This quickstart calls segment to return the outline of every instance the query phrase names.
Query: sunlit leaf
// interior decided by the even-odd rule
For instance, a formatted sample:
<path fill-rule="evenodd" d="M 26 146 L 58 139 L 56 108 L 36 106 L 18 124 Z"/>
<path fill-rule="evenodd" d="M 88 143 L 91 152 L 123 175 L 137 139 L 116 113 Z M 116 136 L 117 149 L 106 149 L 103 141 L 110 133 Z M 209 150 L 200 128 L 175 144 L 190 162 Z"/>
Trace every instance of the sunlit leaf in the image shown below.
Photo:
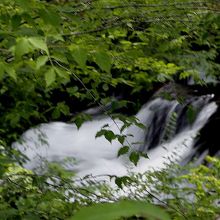
<path fill-rule="evenodd" d="M 143 217 L 148 218 L 152 220 L 170 220 L 170 218 L 168 214 L 162 209 L 158 207 L 144 202 L 132 201 L 121 201 L 114 203 L 96 204 L 89 207 L 85 207 L 79 210 L 70 220 L 117 220 L 123 218 L 135 216 Z"/>
<path fill-rule="evenodd" d="M 66 56 L 64 56 L 66 55 L 61 53 L 58 53 L 51 55 L 51 58 L 53 58 L 58 61 L 66 64 L 70 64 L 69 63 Z"/>
<path fill-rule="evenodd" d="M 62 78 L 69 80 L 70 79 L 69 74 L 66 70 L 59 68 L 55 67 L 55 69 L 54 67 L 55 71 L 59 77 L 60 76 Z"/>
<path fill-rule="evenodd" d="M 36 63 L 36 68 L 37 70 L 41 68 L 39 67 L 41 67 L 46 64 L 46 63 L 48 60 L 48 56 L 41 56 L 37 58 Z"/>
<path fill-rule="evenodd" d="M 15 69 L 14 70 L 13 66 L 5 65 L 4 68 L 6 72 L 7 72 L 10 77 L 16 81 L 17 81 L 17 75 Z"/>
<path fill-rule="evenodd" d="M 55 83 L 56 78 L 56 74 L 53 68 L 51 68 L 45 73 L 45 77 L 46 85 L 48 88 L 54 81 Z"/>
<path fill-rule="evenodd" d="M 29 42 L 31 43 L 34 48 L 43 50 L 44 51 L 48 54 L 49 54 L 48 48 L 44 38 L 40 37 L 30 37 L 32 38 L 28 38 Z"/>
<path fill-rule="evenodd" d="M 30 43 L 27 38 L 22 38 L 18 40 L 14 48 L 14 52 L 16 57 L 18 58 L 25 54 L 30 52 L 31 50 L 32 52 L 32 48 L 33 48 L 31 44 Z"/>

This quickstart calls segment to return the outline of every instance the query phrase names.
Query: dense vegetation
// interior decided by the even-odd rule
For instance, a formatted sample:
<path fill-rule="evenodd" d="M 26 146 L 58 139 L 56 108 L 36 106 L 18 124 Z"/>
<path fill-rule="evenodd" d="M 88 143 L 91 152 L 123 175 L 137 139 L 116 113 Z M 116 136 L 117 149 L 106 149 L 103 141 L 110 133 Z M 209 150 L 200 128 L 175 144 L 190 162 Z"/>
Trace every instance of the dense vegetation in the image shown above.
<path fill-rule="evenodd" d="M 140 126 L 133 118 L 119 116 L 118 112 L 129 114 L 135 113 L 154 91 L 170 81 L 183 81 L 190 78 L 196 84 L 202 86 L 219 81 L 220 59 L 220 29 L 219 5 L 218 1 L 199 1 L 179 0 L 173 1 L 151 0 L 120 1 L 114 0 L 76 1 L 2 0 L 0 4 L 0 151 L 0 192 L 0 219 L 65 219 L 69 218 L 78 219 L 93 219 L 75 212 L 83 206 L 105 201 L 118 201 L 117 197 L 111 196 L 111 190 L 104 184 L 98 184 L 95 180 L 92 187 L 82 187 L 73 179 L 71 174 L 53 163 L 46 174 L 37 175 L 20 167 L 25 158 L 10 145 L 26 130 L 40 123 L 56 120 L 75 122 L 78 127 L 92 116 L 80 112 L 89 107 L 99 105 L 111 118 L 120 117 L 126 127 L 131 123 L 135 123 Z M 149 193 L 139 197 L 128 196 L 129 199 L 142 200 L 142 202 L 119 202 L 117 208 L 113 205 L 107 204 L 95 206 L 92 212 L 84 210 L 84 214 L 90 212 L 105 214 L 105 217 L 94 217 L 94 219 L 107 219 L 106 212 L 113 213 L 109 219 L 116 219 L 123 216 L 129 218 L 137 219 L 141 216 L 146 219 L 169 219 L 164 210 L 165 206 L 170 213 L 172 219 L 214 219 L 219 212 L 215 205 L 220 193 L 219 188 L 219 160 L 208 158 L 209 162 L 213 163 L 212 169 L 202 166 L 183 176 L 180 168 L 174 168 L 180 175 L 173 176 L 167 172 L 147 174 L 149 181 L 144 184 L 155 189 L 156 198 L 159 194 L 168 195 L 169 199 L 159 200 L 160 208 L 149 204 L 143 211 L 143 201 L 152 203 L 156 201 Z M 124 177 L 116 181 L 119 187 L 139 181 L 137 177 Z M 185 195 L 193 195 L 193 206 L 187 196 L 182 195 L 182 187 L 183 182 L 191 183 L 198 188 L 184 188 Z M 110 140 L 116 137 L 123 144 L 126 138 L 122 136 L 115 136 L 107 131 L 102 132 L 97 135 L 103 135 Z M 137 155 L 133 154 L 129 158 L 137 164 Z M 105 111 L 105 107 L 110 102 L 112 107 L 111 111 Z M 147 192 L 143 184 L 139 183 L 143 187 L 142 191 Z M 155 179 L 159 185 L 153 184 Z M 168 99 L 170 94 L 164 94 Z M 155 214 L 162 212 L 159 216 Z M 96 194 L 97 190 L 101 193 Z"/>

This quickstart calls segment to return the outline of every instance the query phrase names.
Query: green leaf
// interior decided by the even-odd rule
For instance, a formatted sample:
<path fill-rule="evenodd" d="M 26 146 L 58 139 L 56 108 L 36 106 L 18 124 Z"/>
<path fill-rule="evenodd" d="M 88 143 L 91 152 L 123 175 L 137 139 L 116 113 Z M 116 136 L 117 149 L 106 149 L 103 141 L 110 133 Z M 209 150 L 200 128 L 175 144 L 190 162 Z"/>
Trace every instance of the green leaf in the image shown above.
<path fill-rule="evenodd" d="M 7 72 L 10 77 L 16 81 L 17 81 L 17 76 L 16 72 L 14 68 L 8 65 L 5 65 L 4 68 L 6 72 Z"/>
<path fill-rule="evenodd" d="M 1 61 L 0 64 L 0 80 L 2 80 L 4 76 L 4 71 L 5 73 L 4 69 L 4 65 Z"/>
<path fill-rule="evenodd" d="M 91 120 L 91 116 L 87 114 L 83 113 L 81 113 L 77 115 L 74 119 L 74 121 L 78 129 L 80 128 L 82 124 L 86 121 Z"/>
<path fill-rule="evenodd" d="M 35 21 L 29 13 L 29 11 L 27 11 L 22 14 L 22 18 L 29 24 L 34 26 L 35 24 L 36 26 Z"/>
<path fill-rule="evenodd" d="M 97 132 L 95 138 L 100 137 L 104 135 L 106 130 L 105 129 L 101 129 L 101 130 Z"/>
<path fill-rule="evenodd" d="M 48 88 L 54 81 L 55 83 L 56 78 L 56 74 L 53 68 L 51 68 L 45 73 L 45 77 L 46 85 Z"/>
<path fill-rule="evenodd" d="M 135 124 L 136 126 L 144 130 L 146 130 L 146 126 L 143 124 L 136 121 Z"/>
<path fill-rule="evenodd" d="M 145 217 L 146 219 L 157 220 L 171 220 L 168 214 L 162 209 L 154 205 L 149 204 L 144 202 L 134 201 L 120 201 L 113 203 L 95 204 L 91 206 L 82 208 L 72 217 L 68 220 L 116 220 L 124 218 L 135 216 Z"/>
<path fill-rule="evenodd" d="M 16 57 L 16 58 L 20 58 L 23 55 L 32 51 L 33 49 L 32 45 L 30 43 L 27 38 L 20 38 L 22 39 L 18 39 L 16 44 L 14 48 L 14 53 Z"/>
<path fill-rule="evenodd" d="M 71 53 L 75 60 L 82 69 L 85 69 L 86 65 L 87 56 L 88 52 L 86 49 L 78 47 L 73 47 L 75 48 L 70 47 Z"/>
<path fill-rule="evenodd" d="M 32 37 L 27 39 L 29 40 L 29 41 L 35 49 L 39 49 L 44 50 L 48 55 L 49 53 L 48 48 L 44 38 L 40 37 Z"/>
<path fill-rule="evenodd" d="M 117 135 L 113 134 L 115 133 L 110 130 L 102 129 L 98 132 L 97 133 L 95 137 L 96 137 L 96 138 L 104 135 L 107 140 L 111 143 L 112 141 L 113 140 L 117 138 Z"/>
<path fill-rule="evenodd" d="M 70 64 L 69 63 L 65 55 L 66 54 L 61 53 L 57 53 L 52 55 L 51 54 L 51 58 L 54 58 L 56 60 L 66 64 Z"/>
<path fill-rule="evenodd" d="M 119 142 L 122 144 L 123 144 L 125 140 L 125 136 L 123 135 L 118 135 L 117 137 Z"/>
<path fill-rule="evenodd" d="M 60 68 L 54 67 L 56 68 L 54 68 L 56 72 L 58 75 L 59 76 L 65 79 L 69 79 L 68 80 L 70 79 L 69 74 L 67 71 Z"/>
<path fill-rule="evenodd" d="M 45 65 L 48 60 L 48 56 L 41 56 L 37 58 L 36 63 L 36 69 L 38 70 L 39 69 L 44 65 Z"/>
<path fill-rule="evenodd" d="M 111 143 L 113 139 L 117 138 L 116 137 L 116 136 L 111 130 L 107 130 L 104 135 L 107 140 Z"/>
<path fill-rule="evenodd" d="M 78 87 L 76 86 L 74 86 L 66 89 L 70 96 L 75 96 L 75 95 L 78 91 Z"/>
<path fill-rule="evenodd" d="M 111 58 L 107 53 L 103 52 L 96 52 L 95 55 L 94 54 L 96 64 L 100 67 L 100 69 L 108 73 L 110 73 L 111 67 Z"/>
<path fill-rule="evenodd" d="M 145 157 L 143 158 L 149 159 L 149 158 L 147 154 L 148 153 L 144 153 L 140 152 L 140 154 L 139 152 L 140 156 Z"/>
<path fill-rule="evenodd" d="M 61 115 L 59 109 L 57 108 L 55 108 L 52 113 L 52 118 L 54 119 L 58 119 L 60 116 Z"/>
<path fill-rule="evenodd" d="M 12 28 L 14 29 L 18 28 L 21 22 L 21 16 L 16 14 L 17 15 L 12 16 L 11 21 Z"/>
<path fill-rule="evenodd" d="M 119 149 L 118 153 L 118 157 L 125 154 L 129 151 L 129 147 L 127 146 L 123 146 L 123 147 Z"/>
<path fill-rule="evenodd" d="M 120 129 L 121 134 L 128 126 L 125 122 L 121 128 Z"/>
<path fill-rule="evenodd" d="M 64 115 L 68 115 L 70 112 L 69 106 L 66 105 L 65 102 L 59 102 L 57 105 L 57 107 L 61 113 L 62 112 Z"/>
<path fill-rule="evenodd" d="M 39 12 L 40 17 L 41 17 L 46 24 L 49 24 L 55 27 L 58 27 L 60 24 L 61 19 L 58 13 L 54 13 L 56 12 L 50 9 L 40 9 Z"/>
<path fill-rule="evenodd" d="M 70 111 L 69 106 L 66 105 L 65 102 L 59 102 L 55 108 L 52 114 L 53 119 L 58 119 L 60 117 L 61 113 L 66 116 L 69 115 Z"/>
<path fill-rule="evenodd" d="M 139 153 L 134 151 L 134 152 L 131 153 L 129 157 L 130 160 L 136 167 L 139 160 L 140 156 Z"/>

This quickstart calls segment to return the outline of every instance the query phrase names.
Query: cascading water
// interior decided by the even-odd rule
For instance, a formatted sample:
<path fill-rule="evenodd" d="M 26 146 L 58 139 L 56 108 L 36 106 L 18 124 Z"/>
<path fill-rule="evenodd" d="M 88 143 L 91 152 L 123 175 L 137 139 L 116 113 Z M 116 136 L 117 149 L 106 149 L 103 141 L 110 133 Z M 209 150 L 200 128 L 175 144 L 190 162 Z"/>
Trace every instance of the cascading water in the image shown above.
<path fill-rule="evenodd" d="M 114 141 L 110 144 L 104 137 L 95 138 L 96 133 L 101 129 L 103 125 L 108 124 L 110 129 L 115 133 L 119 134 L 119 130 L 113 121 L 109 118 L 99 116 L 92 121 L 85 122 L 79 130 L 75 125 L 59 122 L 55 122 L 47 124 L 43 124 L 36 128 L 28 130 L 22 137 L 22 143 L 15 143 L 14 146 L 20 150 L 30 159 L 25 165 L 26 168 L 33 169 L 41 166 L 44 161 L 54 162 L 52 161 L 60 162 L 68 159 L 69 163 L 65 165 L 67 169 L 75 171 L 78 176 L 93 175 L 102 175 L 104 174 L 121 176 L 126 175 L 130 172 L 144 172 L 150 169 L 159 169 L 164 167 L 171 161 L 176 161 L 180 162 L 193 153 L 193 144 L 195 136 L 208 120 L 211 115 L 216 111 L 217 106 L 214 102 L 210 102 L 211 95 L 196 97 L 192 98 L 183 104 L 181 104 L 176 101 L 170 101 L 159 98 L 150 101 L 140 110 L 136 116 L 146 127 L 146 131 L 134 125 L 127 128 L 124 134 L 131 134 L 134 136 L 128 136 L 127 141 L 130 143 L 139 143 L 133 145 L 134 149 L 148 154 L 149 159 L 141 158 L 137 166 L 133 166 L 125 156 L 117 158 L 117 153 L 121 146 L 120 142 Z M 198 113 L 194 120 L 189 120 L 187 115 L 189 107 Z M 120 126 L 120 121 L 116 119 L 116 123 Z M 75 160 L 70 163 L 71 158 Z"/>

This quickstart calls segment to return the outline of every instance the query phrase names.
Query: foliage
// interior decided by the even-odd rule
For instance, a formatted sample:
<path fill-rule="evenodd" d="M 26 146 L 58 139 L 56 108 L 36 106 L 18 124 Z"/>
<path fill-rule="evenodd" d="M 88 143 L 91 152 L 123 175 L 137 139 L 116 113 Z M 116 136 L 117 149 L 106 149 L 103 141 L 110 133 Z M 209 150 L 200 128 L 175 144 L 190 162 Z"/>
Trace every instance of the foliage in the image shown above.
<path fill-rule="evenodd" d="M 172 164 L 169 169 L 147 173 L 145 175 L 139 174 L 130 179 L 130 183 L 136 191 L 131 190 L 129 194 L 129 198 L 159 203 L 162 205 L 166 205 L 171 215 L 171 219 L 191 219 L 196 220 L 215 219 L 220 213 L 219 204 L 220 192 L 219 159 L 208 156 L 206 159 L 207 166 L 203 165 L 196 167 L 193 164 L 183 167 Z"/>
<path fill-rule="evenodd" d="M 1 0 L 0 5 L 0 152 L 0 219 L 64 219 L 74 216 L 75 212 L 79 207 L 97 202 L 116 201 L 114 193 L 103 183 L 98 184 L 90 178 L 73 182 L 73 176 L 56 164 L 51 164 L 43 175 L 39 175 L 24 169 L 14 163 L 21 164 L 26 158 L 10 146 L 27 129 L 37 124 L 57 120 L 74 121 L 79 128 L 83 122 L 91 117 L 83 113 L 78 113 L 90 106 L 98 105 L 105 111 L 105 104 L 112 103 L 111 113 L 107 113 L 113 119 L 118 118 L 124 123 L 120 130 L 120 135 L 114 133 L 106 127 L 97 133 L 97 137 L 104 135 L 110 142 L 116 139 L 122 144 L 122 148 L 118 151 L 118 156 L 128 153 L 131 161 L 136 165 L 140 154 L 131 151 L 130 145 L 126 141 L 127 137 L 123 135 L 123 130 L 132 124 L 144 128 L 135 118 L 129 118 L 118 115 L 118 109 L 126 109 L 127 105 L 135 112 L 146 99 L 152 90 L 169 81 L 187 79 L 191 77 L 196 83 L 203 84 L 205 80 L 212 81 L 219 78 L 219 13 L 219 1 L 195 2 L 184 0 L 168 1 L 156 0 L 126 0 L 122 2 L 115 0 L 75 1 L 61 0 L 48 1 L 32 0 Z M 199 219 L 212 218 L 218 211 L 212 203 L 219 195 L 218 160 L 208 158 L 213 164 L 213 170 L 202 166 L 186 175 L 178 178 L 163 172 L 156 172 L 147 177 L 148 181 L 154 183 L 157 178 L 159 184 L 153 185 L 157 193 L 170 194 L 172 199 L 167 199 L 168 203 L 177 208 L 179 204 L 189 218 Z M 188 199 L 180 200 L 178 191 L 183 179 L 198 187 L 196 192 L 194 188 L 185 187 L 184 192 L 193 194 L 195 198 L 193 207 Z M 138 179 L 129 177 L 115 178 L 115 183 L 122 189 Z M 142 207 L 143 203 L 128 202 L 127 204 L 131 215 L 141 212 L 137 207 Z M 100 209 L 116 211 L 113 204 L 96 205 L 92 210 Z M 148 217 L 152 210 L 160 210 L 156 206 L 146 209 L 144 215 Z M 143 199 L 150 200 L 146 192 L 145 197 L 141 197 L 129 195 L 130 199 Z M 180 214 L 170 211 L 173 219 L 182 219 Z M 140 183 L 141 193 L 149 191 L 146 186 Z M 123 97 L 121 101 L 114 101 L 117 96 Z M 119 202 L 119 208 L 124 206 L 126 202 Z M 85 181 L 90 184 L 85 186 L 81 184 Z M 174 179 L 178 183 L 174 189 Z M 208 213 L 204 212 L 204 207 L 208 208 Z M 164 188 L 168 184 L 167 188 L 161 189 L 160 182 Z M 210 197 L 204 196 L 209 192 Z M 209 191 L 214 188 L 217 191 Z M 98 189 L 101 194 L 97 194 Z"/>
<path fill-rule="evenodd" d="M 121 199 L 128 198 L 133 201 L 141 201 L 147 203 L 156 203 L 163 207 L 165 207 L 169 214 L 171 219 L 181 220 L 190 219 L 196 220 L 215 219 L 220 215 L 219 207 L 220 189 L 220 184 L 219 167 L 220 159 L 214 158 L 207 156 L 206 159 L 207 164 L 206 166 L 202 164 L 200 166 L 196 167 L 192 164 L 183 167 L 172 164 L 166 170 L 154 171 L 150 171 L 144 174 L 135 174 L 129 177 L 123 177 L 116 181 L 116 183 L 121 189 L 110 189 L 107 195 L 109 200 L 116 199 L 120 201 Z M 116 192 L 111 195 L 112 191 Z M 102 189 L 98 191 L 102 193 Z M 106 195 L 105 193 L 99 195 Z"/>
<path fill-rule="evenodd" d="M 47 185 L 47 181 L 45 177 L 36 176 L 30 171 L 24 170 L 23 168 L 13 165 L 8 168 L 8 170 L 4 176 L 3 176 L 0 188 L 1 193 L 0 202 L 0 213 L 1 219 L 64 219 L 72 214 L 74 209 L 75 209 L 76 203 L 71 203 L 67 201 L 64 192 L 57 191 L 54 185 L 53 189 Z M 52 179 L 49 185 L 53 183 Z"/>
<path fill-rule="evenodd" d="M 48 172 L 43 175 L 37 175 L 18 166 L 13 165 L 9 166 L 1 181 L 0 189 L 1 193 L 0 202 L 0 209 L 1 219 L 87 219 L 120 219 L 120 217 L 124 219 L 154 219 L 174 219 L 178 220 L 187 219 L 215 219 L 220 214 L 218 201 L 220 197 L 220 178 L 219 174 L 220 160 L 215 158 L 207 157 L 208 166 L 201 165 L 197 167 L 180 167 L 176 165 L 172 165 L 166 170 L 149 172 L 144 174 L 138 174 L 125 178 L 121 178 L 121 182 L 116 182 L 121 188 L 111 187 L 96 177 L 88 176 L 80 180 L 73 180 L 71 176 L 59 167 L 53 165 Z M 157 206 L 150 205 L 155 202 Z M 169 213 L 170 218 L 168 216 L 165 212 Z M 124 185 L 120 185 L 123 181 Z"/>
<path fill-rule="evenodd" d="M 121 202 L 113 203 L 97 204 L 90 207 L 86 207 L 81 209 L 80 211 L 76 213 L 72 220 L 83 220 L 81 219 L 90 220 L 103 220 L 101 219 L 112 220 L 119 219 L 123 217 L 138 216 L 144 217 L 145 219 L 160 220 L 168 220 L 170 219 L 166 212 L 159 208 L 150 204 L 147 204 L 143 202 L 127 201 L 119 201 Z"/>

